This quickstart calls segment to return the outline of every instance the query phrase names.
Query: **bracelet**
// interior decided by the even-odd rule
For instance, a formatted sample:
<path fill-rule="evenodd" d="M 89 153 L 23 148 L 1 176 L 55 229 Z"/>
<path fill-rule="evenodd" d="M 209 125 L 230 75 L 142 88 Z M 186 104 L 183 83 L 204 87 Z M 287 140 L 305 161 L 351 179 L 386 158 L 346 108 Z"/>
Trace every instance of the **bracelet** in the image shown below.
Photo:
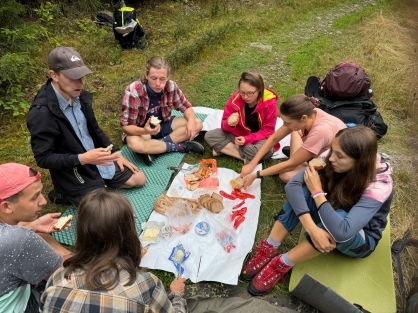
<path fill-rule="evenodd" d="M 323 192 L 317 192 L 319 193 L 315 193 L 314 196 L 311 197 L 314 199 L 319 196 L 324 195 L 324 196 L 327 195 Z"/>
<path fill-rule="evenodd" d="M 311 196 L 313 199 L 315 195 L 322 193 L 324 193 L 324 191 L 322 190 L 320 190 L 311 194 Z"/>

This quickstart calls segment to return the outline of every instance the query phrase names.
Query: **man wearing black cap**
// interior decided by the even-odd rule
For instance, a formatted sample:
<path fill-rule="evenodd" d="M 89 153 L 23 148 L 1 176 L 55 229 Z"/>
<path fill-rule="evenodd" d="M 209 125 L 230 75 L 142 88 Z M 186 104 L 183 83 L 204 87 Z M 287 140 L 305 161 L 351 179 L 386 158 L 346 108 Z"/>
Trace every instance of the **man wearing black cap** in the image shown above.
<path fill-rule="evenodd" d="M 31 135 L 31 145 L 38 166 L 49 169 L 54 186 L 54 190 L 49 194 L 49 198 L 56 203 L 71 203 L 77 206 L 85 194 L 92 190 L 106 186 L 117 188 L 128 188 L 144 186 L 146 180 L 144 174 L 122 156 L 116 153 L 117 149 L 106 150 L 112 144 L 98 125 L 92 107 L 92 95 L 83 89 L 86 75 L 93 73 L 85 65 L 78 52 L 68 47 L 57 47 L 49 54 L 48 61 L 50 78 L 40 90 L 34 100 L 28 115 L 27 125 Z"/>

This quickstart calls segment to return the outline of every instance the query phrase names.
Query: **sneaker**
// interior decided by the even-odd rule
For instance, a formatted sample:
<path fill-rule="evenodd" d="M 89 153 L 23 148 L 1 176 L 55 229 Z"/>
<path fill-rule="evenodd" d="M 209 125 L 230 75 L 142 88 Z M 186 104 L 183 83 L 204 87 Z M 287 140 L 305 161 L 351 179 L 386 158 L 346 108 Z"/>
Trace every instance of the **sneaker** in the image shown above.
<path fill-rule="evenodd" d="M 290 146 L 284 146 L 282 149 L 282 153 L 287 157 L 290 158 Z"/>
<path fill-rule="evenodd" d="M 145 164 L 145 165 L 150 166 L 152 165 L 154 160 L 153 156 L 149 154 L 145 154 L 137 153 L 137 154 Z"/>
<path fill-rule="evenodd" d="M 54 189 L 50 191 L 48 195 L 49 200 L 53 203 L 61 205 L 70 205 L 71 203 L 61 194 L 55 191 L 55 189 Z"/>
<path fill-rule="evenodd" d="M 260 247 L 256 247 L 257 252 L 252 259 L 248 261 L 244 264 L 243 269 L 241 273 L 241 279 L 248 281 L 250 280 L 266 266 L 272 259 L 278 255 L 278 249 L 274 249 L 273 245 L 269 244 L 266 239 L 261 241 Z"/>
<path fill-rule="evenodd" d="M 182 152 L 193 152 L 197 153 L 204 154 L 205 150 L 205 148 L 199 143 L 195 141 L 185 141 L 180 144 L 183 146 L 181 153 Z"/>
<path fill-rule="evenodd" d="M 249 285 L 248 290 L 249 293 L 255 296 L 261 296 L 266 294 L 270 292 L 273 288 L 280 280 L 284 280 L 285 275 L 292 267 L 284 263 L 281 259 L 281 255 L 274 257 L 255 277 L 254 277 Z"/>

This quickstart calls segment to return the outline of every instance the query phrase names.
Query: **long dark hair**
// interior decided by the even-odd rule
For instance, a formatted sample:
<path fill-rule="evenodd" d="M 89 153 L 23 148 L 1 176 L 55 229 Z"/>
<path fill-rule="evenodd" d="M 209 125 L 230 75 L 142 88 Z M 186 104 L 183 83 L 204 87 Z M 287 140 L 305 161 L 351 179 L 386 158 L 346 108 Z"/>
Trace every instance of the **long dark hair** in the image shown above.
<path fill-rule="evenodd" d="M 241 83 L 244 82 L 252 86 L 257 88 L 258 94 L 257 99 L 257 103 L 263 98 L 265 86 L 264 88 L 264 82 L 262 77 L 258 72 L 254 71 L 248 71 L 242 73 L 240 79 L 238 83 L 238 87 L 239 89 Z"/>
<path fill-rule="evenodd" d="M 293 120 L 300 120 L 303 115 L 311 116 L 313 114 L 313 110 L 315 106 L 309 97 L 303 94 L 297 94 L 290 97 L 283 102 L 280 107 L 280 113 Z"/>
<path fill-rule="evenodd" d="M 127 285 L 132 285 L 136 278 L 136 271 L 139 267 L 141 259 L 141 244 L 135 227 L 133 211 L 131 204 L 123 195 L 113 192 L 108 192 L 103 188 L 87 194 L 82 200 L 78 208 L 77 227 L 77 238 L 75 246 L 75 255 L 64 262 L 65 273 L 64 278 L 69 279 L 72 273 L 82 269 L 85 276 L 86 287 L 90 290 L 109 290 L 115 287 L 119 281 L 119 274 L 121 270 L 126 270 L 130 278 Z"/>
<path fill-rule="evenodd" d="M 321 181 L 324 191 L 328 193 L 327 198 L 331 205 L 336 209 L 342 209 L 348 212 L 359 200 L 364 191 L 375 178 L 376 172 L 377 141 L 375 133 L 371 129 L 364 126 L 357 126 L 340 130 L 336 135 L 336 138 L 339 138 L 339 143 L 343 152 L 355 160 L 353 168 L 344 173 L 336 173 L 333 169 L 329 161 L 332 152 L 332 148 L 326 159 L 326 165 L 321 176 Z"/>

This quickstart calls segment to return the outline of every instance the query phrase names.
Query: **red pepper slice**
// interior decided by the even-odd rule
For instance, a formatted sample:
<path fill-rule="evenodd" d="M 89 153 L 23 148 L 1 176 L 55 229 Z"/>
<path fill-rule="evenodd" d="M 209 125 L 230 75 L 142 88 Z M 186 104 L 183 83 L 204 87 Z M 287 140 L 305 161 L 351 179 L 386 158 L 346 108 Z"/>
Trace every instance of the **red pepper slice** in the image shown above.
<path fill-rule="evenodd" d="M 242 201 L 234 206 L 233 205 L 232 210 L 238 209 L 240 207 L 245 204 L 245 200 Z"/>
<path fill-rule="evenodd" d="M 234 228 L 237 229 L 240 225 L 243 221 L 244 223 L 245 217 L 242 215 L 241 215 L 237 217 L 234 222 Z"/>
<path fill-rule="evenodd" d="M 233 212 L 231 216 L 231 221 L 235 219 L 235 218 L 243 215 L 247 212 L 247 208 L 245 207 L 244 207 L 241 209 Z"/>
<path fill-rule="evenodd" d="M 231 195 L 222 190 L 218 193 L 225 198 L 232 200 L 238 199 L 237 198 L 237 197 L 233 195 Z"/>
<path fill-rule="evenodd" d="M 233 190 L 231 194 L 236 197 L 241 198 L 239 199 L 244 199 L 248 198 L 255 199 L 255 196 L 248 193 L 245 193 L 235 189 L 236 190 Z"/>

